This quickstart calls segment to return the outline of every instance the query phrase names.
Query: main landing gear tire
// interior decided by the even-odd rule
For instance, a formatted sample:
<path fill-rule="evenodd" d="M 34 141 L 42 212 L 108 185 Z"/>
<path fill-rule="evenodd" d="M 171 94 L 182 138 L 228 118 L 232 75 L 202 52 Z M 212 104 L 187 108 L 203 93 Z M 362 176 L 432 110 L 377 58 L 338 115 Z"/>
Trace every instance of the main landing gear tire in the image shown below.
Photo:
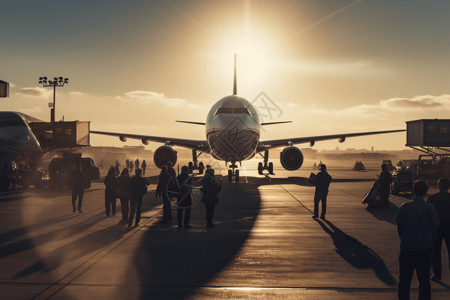
<path fill-rule="evenodd" d="M 235 173 L 235 181 L 238 182 L 239 182 L 240 177 L 239 176 L 239 170 L 236 170 Z"/>
<path fill-rule="evenodd" d="M 263 174 L 263 165 L 260 161 L 258 164 L 258 174 L 261 175 Z"/>
<path fill-rule="evenodd" d="M 232 170 L 228 170 L 228 181 L 231 182 L 232 181 L 233 173 L 232 175 Z"/>
<path fill-rule="evenodd" d="M 268 168 L 268 170 L 269 174 L 273 175 L 273 164 L 274 163 L 270 162 Z"/>

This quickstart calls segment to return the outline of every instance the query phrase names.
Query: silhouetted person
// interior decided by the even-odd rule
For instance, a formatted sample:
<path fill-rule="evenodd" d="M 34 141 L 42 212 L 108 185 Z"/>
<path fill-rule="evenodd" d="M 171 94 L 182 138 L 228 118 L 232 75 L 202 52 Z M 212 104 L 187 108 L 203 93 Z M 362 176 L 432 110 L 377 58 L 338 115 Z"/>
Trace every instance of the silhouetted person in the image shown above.
<path fill-rule="evenodd" d="M 450 193 L 447 192 L 450 186 L 450 181 L 446 178 L 440 178 L 438 181 L 438 185 L 440 192 L 434 194 L 429 197 L 427 202 L 433 205 L 435 208 L 439 217 L 440 225 L 438 228 L 436 238 L 433 246 L 432 255 L 432 267 L 434 275 L 431 279 L 434 280 L 440 280 L 442 275 L 441 254 L 442 241 L 445 240 L 447 250 L 448 254 L 448 259 L 450 260 Z M 449 263 L 449 270 L 450 268 L 450 262 Z"/>
<path fill-rule="evenodd" d="M 120 163 L 116 160 L 115 166 L 114 168 L 116 177 L 117 176 L 119 176 L 120 172 L 119 166 L 120 168 Z"/>
<path fill-rule="evenodd" d="M 116 187 L 117 179 L 116 181 L 115 171 L 110 169 L 107 175 L 104 180 L 105 188 L 105 212 L 108 217 L 110 216 L 110 211 L 112 211 L 112 215 L 114 216 L 116 212 Z"/>
<path fill-rule="evenodd" d="M 330 184 L 332 179 L 332 177 L 327 173 L 326 169 L 326 165 L 321 163 L 320 166 L 320 171 L 317 175 L 314 181 L 315 188 L 314 203 L 314 213 L 313 218 L 317 218 L 319 211 L 319 202 L 322 201 L 322 210 L 320 218 L 325 219 L 326 211 L 326 202 Z"/>
<path fill-rule="evenodd" d="M 181 174 L 177 178 L 178 183 L 179 187 L 179 192 L 177 201 L 178 211 L 177 218 L 178 222 L 178 226 L 180 229 L 183 225 L 183 213 L 184 215 L 184 227 L 189 228 L 191 227 L 189 223 L 190 219 L 191 209 L 192 205 L 191 190 L 191 179 L 188 173 L 189 170 L 187 166 L 183 166 L 181 169 Z"/>
<path fill-rule="evenodd" d="M 391 173 L 387 170 L 387 166 L 386 164 L 382 164 L 381 169 L 382 167 L 382 171 L 379 176 L 380 192 L 380 200 L 383 206 L 388 206 L 389 204 L 390 186 L 392 182 L 392 178 Z"/>
<path fill-rule="evenodd" d="M 147 174 L 146 173 L 146 169 L 147 165 L 145 160 L 144 159 L 141 165 L 142 171 L 143 171 L 143 175 Z"/>
<path fill-rule="evenodd" d="M 433 205 L 425 202 L 424 197 L 428 190 L 426 183 L 422 181 L 416 181 L 413 186 L 413 197 L 412 201 L 404 203 L 400 208 L 396 217 L 397 229 L 400 238 L 399 273 L 398 296 L 400 300 L 409 299 L 410 289 L 410 284 L 415 269 L 419 283 L 419 295 L 418 299 L 431 299 L 430 281 L 430 258 L 431 254 L 432 238 L 439 224 L 437 213 Z"/>
<path fill-rule="evenodd" d="M 221 189 L 221 184 L 216 183 L 214 176 L 214 170 L 212 169 L 207 170 L 208 176 L 204 176 L 202 191 L 203 195 L 201 201 L 205 204 L 207 225 L 209 227 L 213 227 L 215 226 L 212 220 L 213 218 L 215 206 L 217 205 L 219 201 L 218 194 Z"/>
<path fill-rule="evenodd" d="M 160 221 L 163 223 L 168 223 L 172 219 L 171 212 L 171 204 L 169 194 L 169 185 L 172 179 L 168 172 L 167 166 L 163 166 L 161 170 L 161 172 L 159 176 L 158 183 L 156 191 L 156 198 L 162 196 L 163 206 L 163 219 Z"/>
<path fill-rule="evenodd" d="M 149 184 L 141 175 L 142 172 L 140 168 L 135 170 L 135 175 L 130 181 L 131 190 L 130 203 L 130 211 L 128 223 L 128 227 L 132 226 L 134 215 L 136 214 L 135 228 L 139 225 L 141 215 L 141 211 L 142 201 L 144 195 L 147 191 L 147 187 Z"/>
<path fill-rule="evenodd" d="M 74 168 L 72 172 L 71 180 L 72 182 L 72 202 L 73 212 L 76 212 L 76 201 L 78 197 L 78 212 L 82 214 L 82 203 L 84 191 L 84 185 L 86 181 L 86 176 L 83 170 L 82 171 L 81 163 L 77 163 Z"/>
<path fill-rule="evenodd" d="M 128 168 L 124 168 L 122 171 L 121 175 L 117 178 L 117 195 L 120 199 L 121 207 L 122 219 L 118 222 L 121 223 L 128 223 L 129 205 L 131 190 L 131 184 L 130 186 L 131 177 L 130 179 Z"/>
<path fill-rule="evenodd" d="M 136 159 L 134 163 L 135 165 L 135 169 L 138 169 L 140 165 L 139 159 Z"/>

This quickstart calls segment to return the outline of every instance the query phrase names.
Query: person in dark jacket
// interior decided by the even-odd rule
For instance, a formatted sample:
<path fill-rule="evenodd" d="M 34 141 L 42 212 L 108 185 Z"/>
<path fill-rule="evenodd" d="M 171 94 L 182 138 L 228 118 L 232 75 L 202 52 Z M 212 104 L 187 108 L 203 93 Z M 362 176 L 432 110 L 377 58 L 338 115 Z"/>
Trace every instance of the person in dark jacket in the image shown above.
<path fill-rule="evenodd" d="M 431 299 L 430 276 L 430 269 L 432 242 L 432 237 L 434 237 L 439 224 L 439 219 L 436 210 L 433 205 L 425 202 L 424 197 L 428 191 L 428 187 L 426 183 L 422 181 L 416 181 L 413 185 L 413 197 L 412 201 L 402 204 L 397 213 L 395 220 L 397 224 L 397 231 L 400 238 L 399 270 L 398 299 L 410 299 L 410 285 L 413 274 L 415 272 L 419 283 L 418 294 L 418 299 Z"/>
<path fill-rule="evenodd" d="M 382 171 L 379 176 L 380 192 L 380 200 L 383 206 L 388 206 L 389 204 L 390 186 L 392 182 L 392 177 L 391 173 L 387 170 L 387 166 L 386 164 L 382 164 L 381 169 L 382 167 Z"/>
<path fill-rule="evenodd" d="M 110 216 L 110 211 L 112 211 L 112 215 L 114 216 L 116 212 L 116 180 L 115 171 L 111 169 L 110 168 L 107 175 L 104 180 L 105 188 L 105 212 L 108 217 Z"/>
<path fill-rule="evenodd" d="M 144 179 L 146 178 L 141 177 L 141 169 L 135 169 L 135 175 L 130 181 L 131 190 L 130 201 L 130 211 L 128 223 L 128 227 L 132 226 L 134 215 L 136 214 L 135 228 L 139 225 L 141 215 L 141 211 L 142 201 L 144 195 L 147 191 L 147 186 L 150 184 Z"/>
<path fill-rule="evenodd" d="M 447 251 L 449 261 L 450 259 L 450 194 L 448 190 L 450 186 L 450 181 L 446 178 L 440 178 L 438 181 L 439 192 L 430 196 L 427 201 L 434 206 L 437 212 L 439 219 L 440 224 L 438 228 L 437 233 L 433 247 L 432 252 L 432 267 L 434 275 L 430 278 L 436 281 L 441 280 L 442 273 L 441 254 L 442 243 L 444 239 L 445 240 Z M 450 261 L 449 263 L 449 270 L 450 268 Z"/>
<path fill-rule="evenodd" d="M 315 188 L 314 203 L 314 213 L 313 218 L 317 218 L 319 210 L 319 202 L 322 201 L 322 210 L 320 218 L 325 220 L 326 210 L 326 204 L 329 188 L 330 182 L 331 184 L 332 177 L 327 173 L 325 164 L 320 164 L 320 171 L 317 175 L 314 181 Z"/>
<path fill-rule="evenodd" d="M 147 165 L 145 160 L 144 159 L 141 165 L 141 168 L 143 172 L 143 176 L 144 174 L 145 176 L 146 170 Z"/>
<path fill-rule="evenodd" d="M 135 169 L 138 169 L 140 165 L 139 159 L 137 158 L 134 163 L 135 165 Z"/>
<path fill-rule="evenodd" d="M 202 193 L 203 193 L 201 201 L 205 204 L 207 225 L 209 227 L 213 227 L 215 226 L 212 221 L 214 213 L 215 206 L 217 205 L 219 201 L 218 194 L 221 189 L 221 184 L 216 182 L 214 175 L 214 169 L 210 169 L 206 172 L 210 173 L 204 177 L 203 182 Z"/>
<path fill-rule="evenodd" d="M 130 179 L 128 168 L 124 168 L 122 171 L 121 175 L 117 178 L 117 195 L 120 199 L 121 207 L 122 219 L 118 222 L 126 224 L 128 223 L 129 205 L 131 190 L 130 182 L 131 178 Z"/>
<path fill-rule="evenodd" d="M 192 205 L 191 190 L 191 179 L 188 173 L 188 167 L 184 165 L 181 169 L 181 174 L 177 178 L 178 183 L 179 187 L 179 192 L 177 201 L 178 211 L 177 220 L 178 218 L 178 226 L 180 229 L 183 225 L 183 213 L 184 215 L 184 227 L 187 228 L 191 227 L 189 223 L 190 219 L 191 209 Z"/>
<path fill-rule="evenodd" d="M 167 166 L 163 166 L 161 170 L 161 172 L 159 176 L 158 183 L 156 191 L 156 198 L 161 197 L 162 197 L 163 203 L 163 218 L 160 223 L 168 223 L 172 219 L 171 212 L 171 206 L 169 194 L 169 185 L 172 180 L 172 178 L 168 173 L 168 171 Z"/>
<path fill-rule="evenodd" d="M 86 180 L 86 175 L 83 170 L 80 162 L 78 162 L 75 166 L 73 170 L 71 179 L 72 183 L 72 202 L 73 212 L 76 212 L 76 201 L 78 197 L 78 212 L 82 214 L 82 203 L 84 192 L 84 185 L 87 179 Z"/>

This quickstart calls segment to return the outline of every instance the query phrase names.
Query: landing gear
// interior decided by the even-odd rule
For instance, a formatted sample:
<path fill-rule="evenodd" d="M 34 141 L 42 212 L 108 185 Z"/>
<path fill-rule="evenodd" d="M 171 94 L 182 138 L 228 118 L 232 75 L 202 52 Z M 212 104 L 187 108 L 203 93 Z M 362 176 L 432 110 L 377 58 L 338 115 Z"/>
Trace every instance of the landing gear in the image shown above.
<path fill-rule="evenodd" d="M 197 155 L 197 151 L 198 150 L 194 149 L 192 151 L 192 158 L 193 162 L 189 162 L 188 165 L 189 174 L 192 174 L 194 170 L 198 170 L 199 172 L 199 174 L 203 174 L 205 167 L 202 161 L 198 163 L 198 158 L 202 153 L 201 151 L 200 154 Z"/>
<path fill-rule="evenodd" d="M 234 163 L 232 163 L 229 167 L 233 169 L 229 170 L 228 171 L 228 181 L 231 182 L 234 175 L 236 183 L 237 182 L 239 182 L 240 176 L 239 170 L 235 168 L 239 167 Z"/>
<path fill-rule="evenodd" d="M 269 155 L 269 151 L 267 150 L 265 150 L 263 156 L 260 152 L 260 154 L 264 159 L 264 164 L 260 162 L 259 164 L 258 162 L 258 173 L 259 175 L 263 175 L 263 171 L 266 170 L 267 170 L 270 175 L 275 175 L 273 172 L 273 164 L 272 162 L 268 162 Z"/>

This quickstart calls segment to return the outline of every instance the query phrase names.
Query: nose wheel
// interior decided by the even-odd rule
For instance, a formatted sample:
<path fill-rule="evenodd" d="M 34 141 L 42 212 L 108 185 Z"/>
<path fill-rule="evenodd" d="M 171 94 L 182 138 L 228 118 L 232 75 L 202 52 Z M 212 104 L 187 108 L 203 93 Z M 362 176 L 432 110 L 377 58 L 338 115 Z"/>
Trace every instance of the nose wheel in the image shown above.
<path fill-rule="evenodd" d="M 189 174 L 192 174 L 194 170 L 198 170 L 199 172 L 199 174 L 203 174 L 205 167 L 203 163 L 204 162 L 198 162 L 198 158 L 202 153 L 201 151 L 201 153 L 197 155 L 197 151 L 194 149 L 193 148 L 192 153 L 193 161 L 188 163 L 188 170 Z"/>
<path fill-rule="evenodd" d="M 234 164 L 230 165 L 230 168 L 232 168 L 228 170 L 228 181 L 231 182 L 234 176 L 236 182 L 239 182 L 240 177 L 239 170 L 235 168 L 237 168 L 238 167 Z"/>

